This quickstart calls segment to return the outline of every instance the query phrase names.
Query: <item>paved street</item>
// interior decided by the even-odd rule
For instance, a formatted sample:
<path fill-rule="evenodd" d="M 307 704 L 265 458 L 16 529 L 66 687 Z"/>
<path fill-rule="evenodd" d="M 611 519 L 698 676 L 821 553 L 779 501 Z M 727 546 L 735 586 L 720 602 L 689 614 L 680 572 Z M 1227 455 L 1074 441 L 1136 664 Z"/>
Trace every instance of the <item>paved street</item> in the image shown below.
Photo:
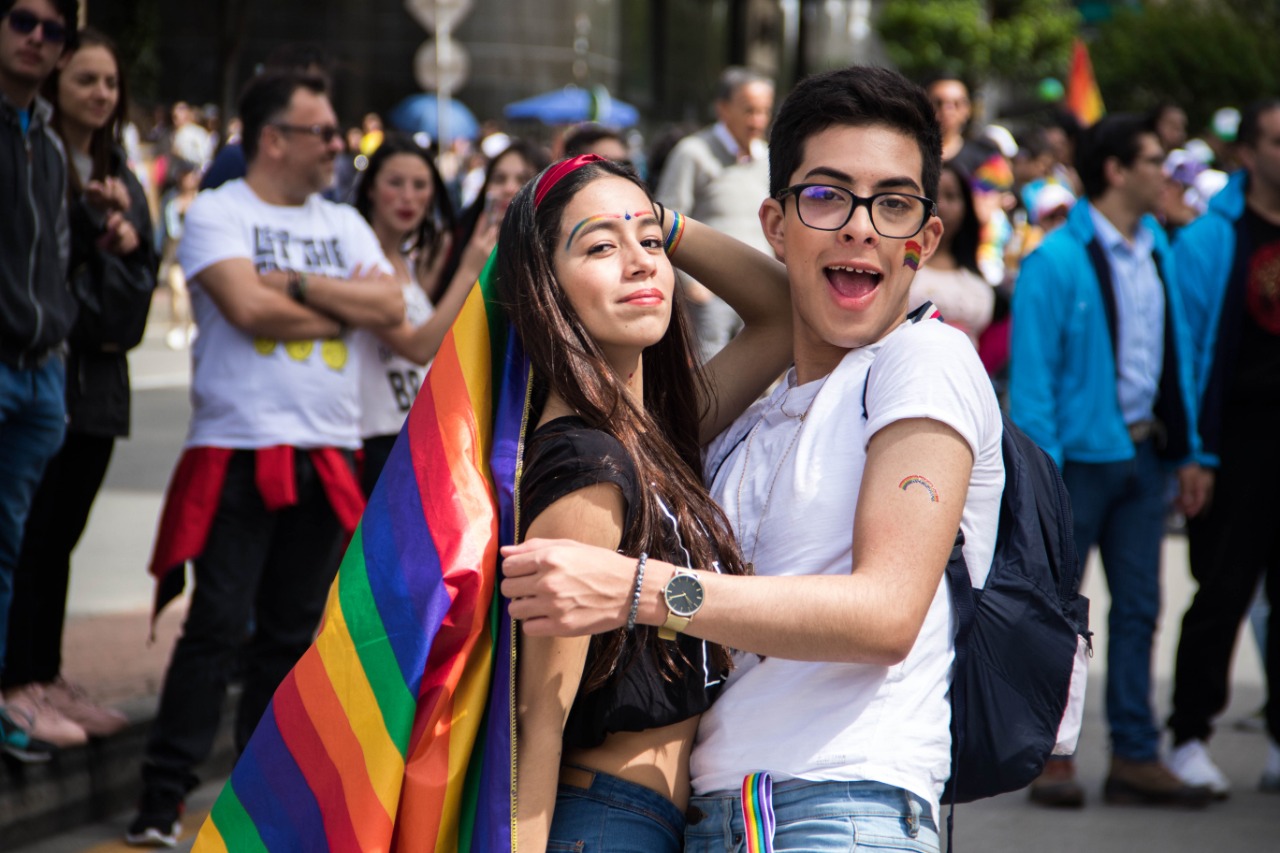
<path fill-rule="evenodd" d="M 172 641 L 181 621 L 181 607 L 172 607 L 161 621 L 157 643 L 147 645 L 147 614 L 152 587 L 145 570 L 163 490 L 184 436 L 187 416 L 187 354 L 168 351 L 163 344 L 164 325 L 156 325 L 131 360 L 135 387 L 133 439 L 118 445 L 104 489 L 74 560 L 66 654 L 66 672 L 109 701 L 153 701 Z M 1199 813 L 1102 806 L 1100 790 L 1107 765 L 1100 711 L 1100 677 L 1105 657 L 1107 600 L 1097 565 L 1088 570 L 1085 593 L 1092 598 L 1096 650 L 1086 727 L 1078 758 L 1090 799 L 1083 812 L 1053 812 L 1029 806 L 1023 792 L 956 809 L 955 848 L 963 853 L 974 851 L 1090 851 L 1280 851 L 1280 797 L 1255 791 L 1267 741 L 1262 733 L 1238 731 L 1230 724 L 1257 711 L 1263 698 L 1261 669 L 1251 636 L 1241 644 L 1235 667 L 1235 696 L 1214 743 L 1214 754 L 1235 787 L 1231 798 Z M 1164 620 L 1156 654 L 1158 705 L 1166 709 L 1177 626 L 1191 592 L 1186 573 L 1185 541 L 1175 537 L 1166 541 Z M 123 813 L 104 823 L 75 829 L 61 837 L 23 848 L 24 853 L 63 853 L 125 849 L 117 841 L 129 816 Z M 191 800 L 183 849 L 189 849 L 191 837 L 221 784 L 218 779 L 199 791 Z M 152 311 L 155 318 L 168 316 L 162 302 Z"/>

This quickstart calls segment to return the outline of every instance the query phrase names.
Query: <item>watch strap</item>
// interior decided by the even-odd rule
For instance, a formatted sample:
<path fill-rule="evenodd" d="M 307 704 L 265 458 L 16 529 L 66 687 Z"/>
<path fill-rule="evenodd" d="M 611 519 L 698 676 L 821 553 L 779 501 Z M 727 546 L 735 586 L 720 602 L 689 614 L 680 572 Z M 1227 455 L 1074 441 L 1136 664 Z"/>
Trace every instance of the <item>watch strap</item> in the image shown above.
<path fill-rule="evenodd" d="M 672 612 L 668 612 L 667 618 L 663 625 L 658 629 L 658 637 L 663 640 L 672 641 L 676 639 L 677 635 L 685 630 L 691 620 L 691 617 L 680 616 Z"/>

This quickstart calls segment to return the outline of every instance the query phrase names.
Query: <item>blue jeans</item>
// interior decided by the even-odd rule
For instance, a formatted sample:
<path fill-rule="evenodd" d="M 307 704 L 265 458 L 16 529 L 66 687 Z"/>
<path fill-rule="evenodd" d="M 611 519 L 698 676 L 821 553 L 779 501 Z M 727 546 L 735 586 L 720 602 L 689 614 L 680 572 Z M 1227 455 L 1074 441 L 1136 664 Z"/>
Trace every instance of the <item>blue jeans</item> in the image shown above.
<path fill-rule="evenodd" d="M 18 563 L 24 529 L 34 495 L 48 462 L 58 451 L 66 432 L 65 366 L 61 356 L 48 358 L 40 367 L 20 369 L 0 362 L 0 672 L 3 666 L 15 567 Z"/>
<path fill-rule="evenodd" d="M 1159 733 L 1151 703 L 1152 650 L 1160 604 L 1160 561 L 1164 526 L 1166 477 L 1151 440 L 1136 445 L 1134 459 L 1111 463 L 1065 463 L 1062 473 L 1072 504 L 1076 545 L 1083 561 L 1093 546 L 1098 546 L 1111 598 L 1109 615 L 1105 705 L 1113 755 L 1125 759 L 1143 761 L 1158 758 Z"/>
<path fill-rule="evenodd" d="M 825 851 L 881 850 L 937 853 L 941 846 L 929 803 L 905 790 L 876 782 L 819 782 L 796 779 L 773 784 L 773 807 L 776 823 L 774 846 L 775 852 L 818 853 Z M 692 798 L 685 833 L 685 853 L 736 853 L 745 849 L 741 795 L 735 790 Z"/>
<path fill-rule="evenodd" d="M 574 853 L 628 853 L 680 853 L 685 818 L 670 800 L 647 788 L 605 773 L 574 767 L 590 775 L 589 787 L 560 783 L 547 848 L 548 853 L 567 851 Z"/>

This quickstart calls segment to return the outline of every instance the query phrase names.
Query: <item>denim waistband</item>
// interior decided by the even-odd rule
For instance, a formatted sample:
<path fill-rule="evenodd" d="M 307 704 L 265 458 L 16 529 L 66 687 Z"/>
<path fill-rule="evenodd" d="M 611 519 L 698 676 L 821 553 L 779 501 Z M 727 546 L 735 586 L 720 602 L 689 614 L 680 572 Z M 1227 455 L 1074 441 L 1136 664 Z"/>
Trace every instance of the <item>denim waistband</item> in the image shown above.
<path fill-rule="evenodd" d="M 595 769 L 565 762 L 563 766 L 588 774 L 591 780 L 584 786 L 562 783 L 558 786 L 560 795 L 578 796 L 595 800 L 610 806 L 641 811 L 666 825 L 678 837 L 684 832 L 685 817 L 668 798 L 647 787 Z"/>
<path fill-rule="evenodd" d="M 922 797 L 900 788 L 873 781 L 819 781 L 800 779 L 791 779 L 773 783 L 773 808 L 778 824 L 788 822 L 802 813 L 806 816 L 847 816 L 870 815 L 900 816 L 905 820 L 909 831 L 923 823 L 936 830 L 931 804 Z M 742 793 L 736 790 L 725 790 L 692 797 L 686 816 L 687 826 L 693 828 L 705 823 L 727 827 L 735 834 L 742 832 Z"/>

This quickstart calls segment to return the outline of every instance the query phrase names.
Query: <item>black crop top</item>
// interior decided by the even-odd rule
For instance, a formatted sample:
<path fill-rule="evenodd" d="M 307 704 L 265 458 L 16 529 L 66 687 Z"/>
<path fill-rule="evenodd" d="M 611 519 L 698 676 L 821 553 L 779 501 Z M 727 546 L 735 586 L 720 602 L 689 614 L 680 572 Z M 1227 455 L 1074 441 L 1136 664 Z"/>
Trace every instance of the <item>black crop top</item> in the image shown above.
<path fill-rule="evenodd" d="M 684 634 L 676 639 L 689 665 L 680 664 L 680 673 L 670 681 L 663 676 L 654 657 L 640 645 L 634 632 L 624 645 L 617 666 L 606 682 L 588 693 L 581 686 L 565 725 L 564 740 L 571 747 L 590 748 L 600 745 L 609 733 L 638 731 L 670 725 L 707 711 L 721 686 L 726 673 L 710 671 L 705 642 Z M 628 531 L 636 521 L 640 496 L 633 462 L 621 444 L 610 434 L 590 428 L 580 417 L 572 416 L 551 420 L 534 432 L 527 444 L 523 474 L 520 483 L 522 540 L 530 522 L 557 500 L 577 490 L 606 481 L 620 488 L 624 501 L 624 525 Z M 662 514 L 665 533 L 662 551 L 649 556 L 692 569 L 673 514 Z M 600 653 L 600 637 L 595 637 L 588 652 L 586 668 L 589 672 Z"/>

